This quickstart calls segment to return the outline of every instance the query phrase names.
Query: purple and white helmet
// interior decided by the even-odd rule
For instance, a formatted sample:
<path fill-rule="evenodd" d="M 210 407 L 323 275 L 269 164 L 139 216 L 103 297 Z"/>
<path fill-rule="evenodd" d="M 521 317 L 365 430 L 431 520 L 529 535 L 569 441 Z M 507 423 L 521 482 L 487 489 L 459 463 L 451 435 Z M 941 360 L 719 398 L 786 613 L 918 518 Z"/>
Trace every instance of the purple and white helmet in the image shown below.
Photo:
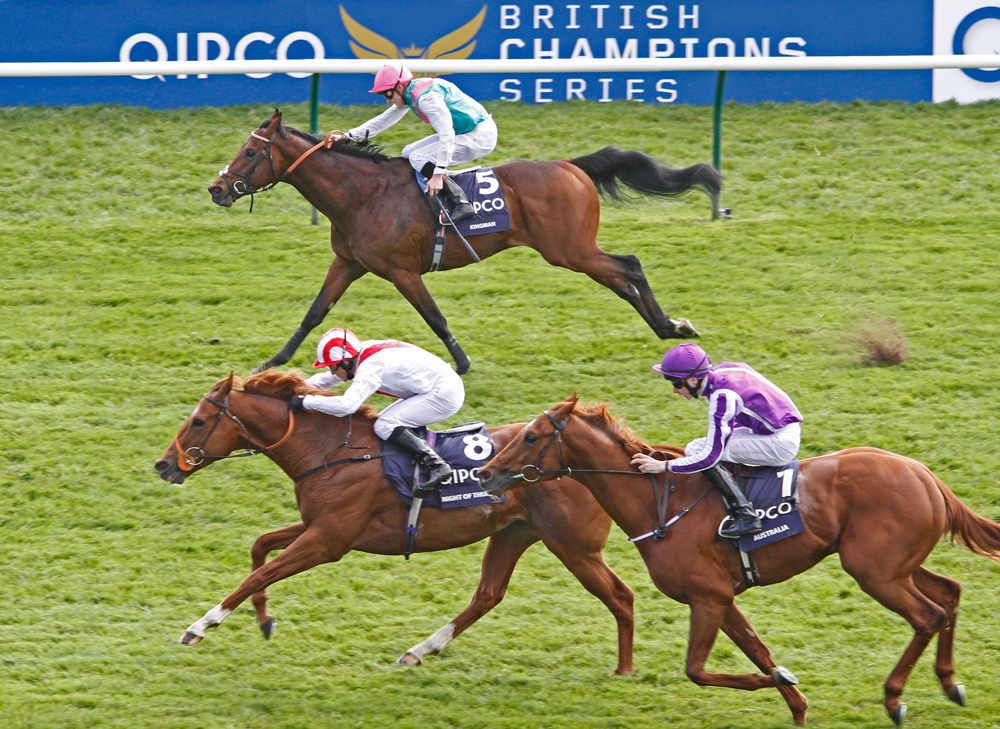
<path fill-rule="evenodd" d="M 653 370 L 672 378 L 685 379 L 692 376 L 700 378 L 711 370 L 712 362 L 706 353 L 699 345 L 691 343 L 684 343 L 674 347 L 665 354 L 660 364 L 651 366 Z"/>

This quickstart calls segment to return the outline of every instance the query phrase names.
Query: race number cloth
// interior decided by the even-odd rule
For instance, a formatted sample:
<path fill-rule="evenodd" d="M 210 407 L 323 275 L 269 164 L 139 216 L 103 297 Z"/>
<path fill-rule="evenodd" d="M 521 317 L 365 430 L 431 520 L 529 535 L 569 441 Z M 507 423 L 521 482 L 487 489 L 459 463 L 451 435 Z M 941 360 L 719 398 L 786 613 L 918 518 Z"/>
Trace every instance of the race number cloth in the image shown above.
<path fill-rule="evenodd" d="M 775 467 L 755 467 L 749 476 L 749 480 L 743 490 L 747 497 L 752 503 L 762 523 L 762 531 L 756 534 L 739 537 L 739 546 L 742 551 L 749 552 L 764 545 L 776 542 L 804 531 L 804 526 L 797 507 L 797 479 L 801 461 L 795 460 L 783 466 Z"/>
<path fill-rule="evenodd" d="M 444 509 L 500 502 L 505 501 L 504 497 L 495 497 L 482 490 L 476 477 L 479 468 L 494 455 L 494 444 L 484 424 L 478 421 L 437 433 L 423 428 L 414 428 L 415 432 L 426 440 L 442 458 L 453 467 L 453 475 L 441 488 L 424 498 L 423 506 Z M 388 441 L 381 441 L 382 452 L 391 454 L 382 459 L 386 476 L 408 505 L 412 504 L 414 479 L 418 467 L 413 457 Z M 419 482 L 427 481 L 428 473 L 422 466 L 419 470 Z"/>
<path fill-rule="evenodd" d="M 468 237 L 481 234 L 506 231 L 511 228 L 510 217 L 501 186 L 490 168 L 477 168 L 456 174 L 452 179 L 462 188 L 475 210 L 474 216 L 457 222 L 457 229 L 464 236 Z M 426 182 L 418 171 L 415 176 L 422 189 L 426 191 Z"/>

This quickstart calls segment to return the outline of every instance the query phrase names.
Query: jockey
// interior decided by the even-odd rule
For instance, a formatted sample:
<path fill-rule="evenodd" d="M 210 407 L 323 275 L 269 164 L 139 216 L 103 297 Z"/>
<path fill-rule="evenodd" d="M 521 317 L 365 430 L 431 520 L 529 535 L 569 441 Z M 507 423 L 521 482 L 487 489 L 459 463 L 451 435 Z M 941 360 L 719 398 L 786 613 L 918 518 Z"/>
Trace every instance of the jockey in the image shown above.
<path fill-rule="evenodd" d="M 374 424 L 375 435 L 412 454 L 430 473 L 428 481 L 416 486 L 414 495 L 423 496 L 437 488 L 452 475 L 452 468 L 412 429 L 441 421 L 457 413 L 463 404 L 465 393 L 462 379 L 440 358 L 414 345 L 395 340 L 361 340 L 350 330 L 338 327 L 327 331 L 318 342 L 316 368 L 329 368 L 307 379 L 307 384 L 326 389 L 350 381 L 351 385 L 340 395 L 294 395 L 289 404 L 294 411 L 312 410 L 340 417 L 355 413 L 367 399 L 375 392 L 399 398 L 380 413 Z"/>
<path fill-rule="evenodd" d="M 663 462 L 641 453 L 633 456 L 632 463 L 645 473 L 668 471 L 675 473 L 703 472 L 724 497 L 733 523 L 719 532 L 722 537 L 733 538 L 761 531 L 760 521 L 751 504 L 720 461 L 753 465 L 780 466 L 794 459 L 799 449 L 801 415 L 789 396 L 772 382 L 745 363 L 721 362 L 714 366 L 701 346 L 687 343 L 673 347 L 653 369 L 663 375 L 677 393 L 690 400 L 704 395 L 708 400 L 709 423 L 706 437 L 693 440 L 685 447 L 685 457 Z"/>
<path fill-rule="evenodd" d="M 451 82 L 437 78 L 415 79 L 407 68 L 385 65 L 376 73 L 373 87 L 370 92 L 384 96 L 391 105 L 387 110 L 361 125 L 345 132 L 331 131 L 326 138 L 327 147 L 344 136 L 358 141 L 376 135 L 399 121 L 411 110 L 424 122 L 430 124 L 436 133 L 403 147 L 402 154 L 414 169 L 427 178 L 427 193 L 436 195 L 442 191 L 456 204 L 450 218 L 455 221 L 470 217 L 475 211 L 460 187 L 448 177 L 448 166 L 482 158 L 493 151 L 497 143 L 498 131 L 492 117 L 483 106 L 460 90 Z"/>

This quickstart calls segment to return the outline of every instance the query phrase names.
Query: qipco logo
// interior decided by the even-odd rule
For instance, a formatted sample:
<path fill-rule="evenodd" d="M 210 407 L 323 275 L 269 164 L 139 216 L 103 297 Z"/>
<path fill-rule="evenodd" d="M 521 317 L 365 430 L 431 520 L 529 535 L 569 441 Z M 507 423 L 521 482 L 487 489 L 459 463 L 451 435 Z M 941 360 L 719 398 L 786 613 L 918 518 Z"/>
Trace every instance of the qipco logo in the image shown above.
<path fill-rule="evenodd" d="M 957 27 L 954 35 L 952 51 L 954 55 L 975 54 L 994 54 L 1000 52 L 1000 7 L 989 6 L 976 9 L 963 18 Z M 963 73 L 976 81 L 989 83 L 1000 81 L 1000 68 L 993 69 L 962 69 Z"/>
<path fill-rule="evenodd" d="M 271 50 L 277 39 L 271 34 L 264 32 L 252 32 L 240 38 L 233 47 L 224 35 L 213 32 L 200 32 L 196 34 L 196 61 L 229 60 L 231 50 L 233 60 L 242 61 L 247 60 L 247 50 L 253 44 L 263 44 L 269 47 L 265 52 L 256 47 L 254 55 L 267 58 L 275 57 L 279 60 L 289 60 L 289 49 L 295 44 L 311 46 L 315 60 L 325 59 L 325 49 L 321 40 L 315 35 L 306 31 L 295 31 L 278 40 L 276 49 Z M 131 62 L 134 49 L 138 49 L 139 55 L 149 56 L 149 45 L 156 54 L 155 62 L 170 61 L 170 52 L 165 41 L 152 33 L 137 33 L 126 39 L 120 48 L 120 62 Z M 189 33 L 176 33 L 175 61 L 189 61 Z M 249 78 L 267 78 L 271 73 L 248 73 Z M 299 78 L 309 77 L 311 73 L 288 73 L 290 77 Z M 134 75 L 136 79 L 151 79 L 154 75 Z M 197 78 L 207 78 L 207 74 L 199 74 Z M 187 75 L 178 75 L 177 78 L 187 78 Z"/>

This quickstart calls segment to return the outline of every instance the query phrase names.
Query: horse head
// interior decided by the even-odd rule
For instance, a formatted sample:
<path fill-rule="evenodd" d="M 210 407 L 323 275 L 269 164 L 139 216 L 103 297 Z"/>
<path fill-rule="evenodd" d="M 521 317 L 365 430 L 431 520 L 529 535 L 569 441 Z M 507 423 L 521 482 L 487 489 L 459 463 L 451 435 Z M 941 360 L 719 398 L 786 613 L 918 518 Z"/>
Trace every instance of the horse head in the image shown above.
<path fill-rule="evenodd" d="M 220 381 L 203 397 L 177 434 L 172 443 L 154 465 L 159 475 L 163 480 L 178 484 L 183 483 L 188 475 L 208 465 L 213 461 L 226 456 L 247 442 L 246 432 L 241 423 L 229 411 L 229 400 L 235 376 L 230 372 L 229 376 Z"/>
<path fill-rule="evenodd" d="M 481 487 L 488 493 L 498 493 L 523 482 L 533 483 L 537 481 L 550 479 L 566 473 L 562 440 L 562 431 L 570 420 L 579 399 L 575 393 L 566 400 L 541 414 L 514 436 L 507 445 L 479 470 L 478 477 Z"/>
<path fill-rule="evenodd" d="M 279 175 L 275 169 L 273 147 L 275 140 L 285 135 L 280 110 L 276 109 L 273 115 L 248 137 L 232 162 L 220 172 L 215 182 L 208 188 L 214 203 L 224 207 L 231 207 L 234 201 L 248 194 L 266 190 L 278 183 Z"/>

